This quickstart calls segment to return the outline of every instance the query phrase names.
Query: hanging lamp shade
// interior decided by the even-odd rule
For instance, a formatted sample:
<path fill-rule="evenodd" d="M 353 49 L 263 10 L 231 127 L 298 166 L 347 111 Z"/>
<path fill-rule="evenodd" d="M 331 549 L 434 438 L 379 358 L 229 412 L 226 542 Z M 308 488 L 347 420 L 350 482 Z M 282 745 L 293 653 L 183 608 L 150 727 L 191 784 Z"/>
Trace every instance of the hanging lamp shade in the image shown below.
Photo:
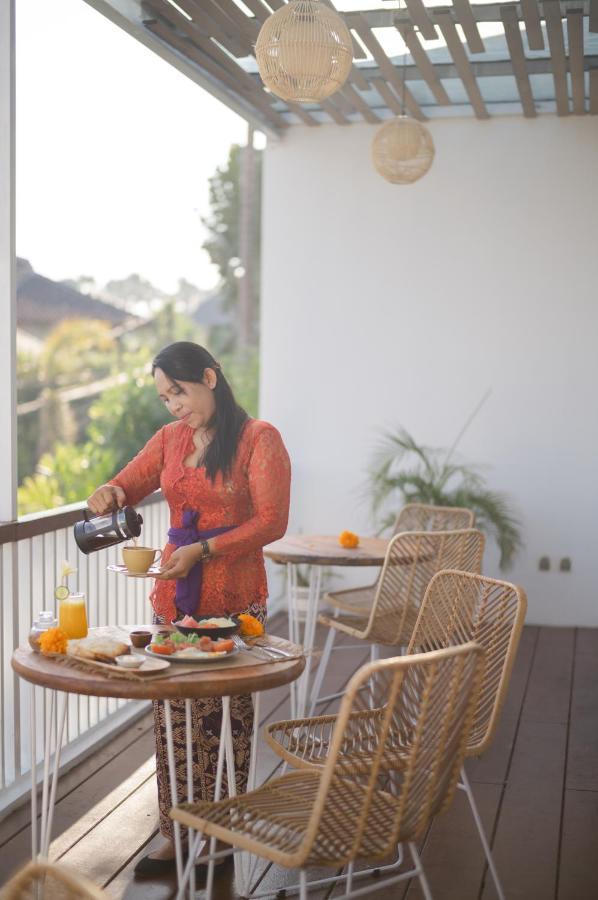
<path fill-rule="evenodd" d="M 374 166 L 379 174 L 388 181 L 394 184 L 406 184 L 415 182 L 427 173 L 431 166 L 435 155 L 434 144 L 430 133 L 424 125 L 408 116 L 402 115 L 383 124 L 377 131 L 373 139 L 372 152 Z"/>
<path fill-rule="evenodd" d="M 344 84 L 352 65 L 353 53 L 351 36 L 343 20 L 334 10 L 317 0 L 290 0 L 263 22 L 255 47 L 255 53 L 261 77 L 266 87 L 283 100 L 298 102 L 317 102 L 331 95 Z"/>

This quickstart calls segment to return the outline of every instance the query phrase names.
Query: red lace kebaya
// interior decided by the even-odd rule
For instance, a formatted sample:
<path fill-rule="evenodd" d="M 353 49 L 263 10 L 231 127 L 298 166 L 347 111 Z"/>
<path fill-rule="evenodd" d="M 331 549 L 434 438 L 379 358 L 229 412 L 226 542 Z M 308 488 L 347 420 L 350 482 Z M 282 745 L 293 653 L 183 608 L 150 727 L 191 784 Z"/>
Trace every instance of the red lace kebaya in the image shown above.
<path fill-rule="evenodd" d="M 226 526 L 236 526 L 213 539 L 216 555 L 204 562 L 201 595 L 197 599 L 196 614 L 206 615 L 241 612 L 253 603 L 266 604 L 267 585 L 262 547 L 284 535 L 287 526 L 290 494 L 290 460 L 279 433 L 271 424 L 250 418 L 243 427 L 231 473 L 225 479 L 220 472 L 212 484 L 204 469 L 185 466 L 183 461 L 194 451 L 193 430 L 183 422 L 172 422 L 157 432 L 134 459 L 110 481 L 125 491 L 127 505 L 134 505 L 160 487 L 170 509 L 170 528 L 182 528 L 184 509 L 199 511 L 198 527 L 204 530 Z M 156 582 L 150 598 L 156 614 L 170 621 L 175 615 L 175 580 Z M 166 561 L 176 547 L 168 542 L 163 550 L 162 561 Z"/>

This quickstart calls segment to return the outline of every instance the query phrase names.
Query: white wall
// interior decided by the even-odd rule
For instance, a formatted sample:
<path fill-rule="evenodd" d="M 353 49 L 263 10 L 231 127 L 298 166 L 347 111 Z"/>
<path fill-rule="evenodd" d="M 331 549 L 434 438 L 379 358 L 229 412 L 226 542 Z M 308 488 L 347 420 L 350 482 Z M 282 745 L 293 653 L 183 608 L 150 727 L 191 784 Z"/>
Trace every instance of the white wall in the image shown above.
<path fill-rule="evenodd" d="M 376 175 L 369 161 L 374 126 L 293 128 L 281 143 L 269 145 L 266 155 L 263 218 L 261 415 L 280 427 L 292 457 L 294 475 L 291 530 L 334 534 L 347 527 L 363 534 L 373 530 L 367 503 L 361 501 L 365 472 L 380 430 L 402 424 L 422 443 L 446 447 L 488 387 L 493 392 L 460 446 L 461 459 L 485 465 L 490 486 L 509 493 L 521 512 L 526 547 L 508 577 L 526 587 L 530 605 L 528 621 L 536 623 L 598 625 L 596 508 L 598 501 L 598 386 L 597 119 L 544 117 L 529 121 L 519 118 L 435 121 L 430 125 L 438 153 L 430 173 L 414 186 L 394 187 Z M 498 575 L 496 549 L 486 551 L 485 572 Z M 572 557 L 573 572 L 564 575 L 556 569 L 561 556 Z M 541 555 L 551 556 L 551 572 L 537 571 Z"/>

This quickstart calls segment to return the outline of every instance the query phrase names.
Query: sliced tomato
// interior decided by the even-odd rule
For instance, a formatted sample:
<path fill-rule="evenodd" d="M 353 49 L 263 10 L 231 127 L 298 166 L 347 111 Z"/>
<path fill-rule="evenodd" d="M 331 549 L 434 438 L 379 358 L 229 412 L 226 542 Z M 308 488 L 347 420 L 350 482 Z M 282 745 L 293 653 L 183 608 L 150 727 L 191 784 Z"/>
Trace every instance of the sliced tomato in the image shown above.
<path fill-rule="evenodd" d="M 228 639 L 226 640 L 219 640 L 213 644 L 212 652 L 225 652 L 230 653 L 234 648 L 234 643 L 232 639 Z"/>
<path fill-rule="evenodd" d="M 174 651 L 173 645 L 164 644 L 151 644 L 150 647 L 152 652 L 158 654 L 167 655 L 171 655 Z"/>

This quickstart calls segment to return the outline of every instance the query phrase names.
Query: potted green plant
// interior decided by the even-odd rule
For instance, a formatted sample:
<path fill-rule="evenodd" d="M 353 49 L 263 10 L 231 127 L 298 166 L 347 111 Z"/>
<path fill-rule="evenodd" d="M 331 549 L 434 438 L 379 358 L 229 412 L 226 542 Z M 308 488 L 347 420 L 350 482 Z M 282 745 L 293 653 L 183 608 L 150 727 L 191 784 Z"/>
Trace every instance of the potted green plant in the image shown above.
<path fill-rule="evenodd" d="M 467 507 L 475 512 L 477 527 L 495 539 L 500 551 L 500 566 L 503 570 L 509 568 L 522 545 L 520 523 L 509 499 L 505 494 L 489 489 L 478 467 L 452 461 L 453 453 L 464 429 L 450 450 L 427 447 L 418 443 L 404 428 L 400 427 L 394 432 L 385 434 L 377 451 L 369 471 L 368 492 L 371 498 L 373 513 L 380 525 L 380 532 L 392 524 L 399 510 L 397 501 L 401 498 L 402 504 L 416 502 L 441 506 Z"/>

